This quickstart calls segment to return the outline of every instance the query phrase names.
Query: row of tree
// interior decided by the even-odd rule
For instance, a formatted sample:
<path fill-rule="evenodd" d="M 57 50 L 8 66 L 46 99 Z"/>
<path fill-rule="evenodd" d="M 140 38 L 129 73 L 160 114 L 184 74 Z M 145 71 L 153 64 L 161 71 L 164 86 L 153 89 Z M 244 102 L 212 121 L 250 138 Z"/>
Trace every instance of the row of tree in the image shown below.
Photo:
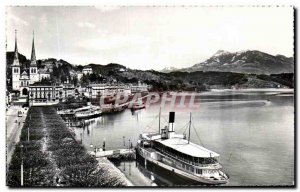
<path fill-rule="evenodd" d="M 7 185 L 13 187 L 19 187 L 21 183 L 21 171 L 20 169 L 22 161 L 24 166 L 24 186 L 28 186 L 32 187 L 39 186 L 55 186 L 88 187 L 113 186 L 123 186 L 118 177 L 108 177 L 109 173 L 98 165 L 98 163 L 94 156 L 89 155 L 84 147 L 75 140 L 74 137 L 61 118 L 53 107 L 30 107 L 26 120 L 21 133 L 20 141 L 17 145 L 7 172 Z"/>

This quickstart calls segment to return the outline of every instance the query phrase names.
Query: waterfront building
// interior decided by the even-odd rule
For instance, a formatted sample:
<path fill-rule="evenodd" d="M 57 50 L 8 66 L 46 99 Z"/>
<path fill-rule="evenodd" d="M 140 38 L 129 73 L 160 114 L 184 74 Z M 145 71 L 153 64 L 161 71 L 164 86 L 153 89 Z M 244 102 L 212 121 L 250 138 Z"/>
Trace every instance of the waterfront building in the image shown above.
<path fill-rule="evenodd" d="M 109 96 L 113 96 L 117 94 L 117 93 L 126 94 L 130 95 L 131 93 L 130 89 L 128 86 L 121 84 L 122 85 L 115 84 L 117 85 L 107 84 L 91 84 L 87 86 L 87 89 L 88 97 L 92 98 L 96 98 L 100 96 L 105 96 L 103 97 Z"/>
<path fill-rule="evenodd" d="M 57 104 L 62 101 L 63 101 L 64 96 L 63 93 L 63 87 L 59 85 L 49 85 L 35 84 L 29 86 L 29 105 L 32 106 L 38 106 L 53 105 Z"/>
<path fill-rule="evenodd" d="M 86 75 L 92 74 L 93 72 L 92 68 L 89 66 L 85 66 L 82 71 L 83 74 Z"/>

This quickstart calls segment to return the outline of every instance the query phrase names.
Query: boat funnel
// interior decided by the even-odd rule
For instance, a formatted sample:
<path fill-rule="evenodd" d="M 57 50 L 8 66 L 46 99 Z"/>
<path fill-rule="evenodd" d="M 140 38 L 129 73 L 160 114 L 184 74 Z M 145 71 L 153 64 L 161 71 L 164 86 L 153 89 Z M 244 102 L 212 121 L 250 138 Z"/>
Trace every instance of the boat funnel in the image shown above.
<path fill-rule="evenodd" d="M 169 112 L 169 132 L 174 132 L 175 131 L 174 128 L 175 116 L 175 112 Z"/>

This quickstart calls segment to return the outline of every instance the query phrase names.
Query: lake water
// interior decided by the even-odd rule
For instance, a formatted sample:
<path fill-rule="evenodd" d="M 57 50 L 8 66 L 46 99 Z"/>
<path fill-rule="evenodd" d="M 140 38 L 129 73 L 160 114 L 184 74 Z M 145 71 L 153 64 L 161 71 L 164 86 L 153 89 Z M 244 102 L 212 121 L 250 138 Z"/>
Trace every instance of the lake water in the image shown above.
<path fill-rule="evenodd" d="M 294 181 L 294 99 L 293 90 L 263 89 L 259 90 L 217 90 L 209 92 L 199 93 L 198 92 L 194 102 L 200 106 L 196 108 L 179 108 L 171 109 L 168 104 L 162 109 L 161 122 L 162 126 L 167 125 L 168 115 L 169 111 L 175 111 L 175 131 L 181 133 L 189 131 L 186 126 L 189 120 L 190 111 L 192 115 L 191 141 L 202 145 L 207 148 L 220 154 L 220 161 L 223 166 L 225 172 L 231 177 L 228 185 L 232 186 L 265 185 L 292 185 Z M 84 128 L 75 128 L 76 137 L 81 140 L 88 150 L 91 144 L 97 147 L 102 147 L 104 139 L 106 143 L 106 150 L 113 149 L 126 148 L 131 142 L 134 146 L 141 132 L 158 131 L 158 116 L 160 105 L 156 104 L 142 110 L 137 111 L 133 114 L 129 109 L 117 114 L 105 115 L 93 120 Z M 116 162 L 117 167 L 136 185 L 180 185 L 186 183 L 160 171 L 146 169 L 134 161 L 130 162 Z"/>

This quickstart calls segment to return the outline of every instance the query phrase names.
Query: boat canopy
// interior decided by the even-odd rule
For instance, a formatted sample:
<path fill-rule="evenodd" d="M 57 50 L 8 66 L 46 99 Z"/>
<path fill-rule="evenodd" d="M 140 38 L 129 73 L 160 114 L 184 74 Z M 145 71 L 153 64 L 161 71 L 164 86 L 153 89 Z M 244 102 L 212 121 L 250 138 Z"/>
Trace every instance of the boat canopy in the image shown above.
<path fill-rule="evenodd" d="M 220 155 L 216 153 L 201 146 L 191 142 L 188 143 L 188 140 L 182 138 L 178 138 L 174 137 L 176 138 L 162 139 L 155 140 L 158 142 L 181 153 L 194 157 L 204 158 L 217 157 Z"/>

